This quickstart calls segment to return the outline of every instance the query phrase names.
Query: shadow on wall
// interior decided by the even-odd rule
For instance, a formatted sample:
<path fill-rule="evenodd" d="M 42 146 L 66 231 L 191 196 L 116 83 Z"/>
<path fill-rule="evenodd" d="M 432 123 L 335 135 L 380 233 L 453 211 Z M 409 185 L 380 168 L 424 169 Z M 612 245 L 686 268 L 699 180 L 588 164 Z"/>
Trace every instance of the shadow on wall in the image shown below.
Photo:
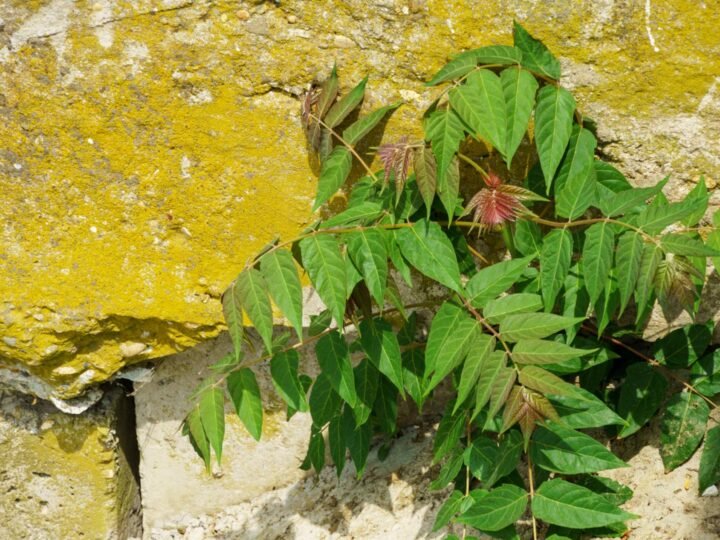
<path fill-rule="evenodd" d="M 333 466 L 327 466 L 320 475 L 306 473 L 299 469 L 307 448 L 311 421 L 308 414 L 298 414 L 286 423 L 284 407 L 275 393 L 267 367 L 256 369 L 265 407 L 264 430 L 261 441 L 255 442 L 242 427 L 230 405 L 226 409 L 226 432 L 222 470 L 215 468 L 213 477 L 206 473 L 202 461 L 194 452 L 187 438 L 180 435 L 180 425 L 191 404 L 190 398 L 197 385 L 208 373 L 207 367 L 231 351 L 228 335 L 223 336 L 167 359 L 158 366 L 152 381 L 136 389 L 137 430 L 141 459 L 140 467 L 145 534 L 153 538 L 182 538 L 179 532 L 199 527 L 216 538 L 233 539 L 316 538 L 343 537 L 366 538 L 436 538 L 430 532 L 438 509 L 447 496 L 447 492 L 430 492 L 428 485 L 437 474 L 438 466 L 431 469 L 432 441 L 428 430 L 418 427 L 407 428 L 396 440 L 387 460 L 379 462 L 373 449 L 363 479 L 357 480 L 353 466 L 349 462 L 338 480 Z M 301 359 L 301 370 L 313 374 L 316 368 L 309 354 Z"/>
<path fill-rule="evenodd" d="M 364 477 L 358 480 L 353 466 L 349 462 L 339 479 L 333 467 L 326 467 L 320 475 L 313 475 L 279 492 L 268 494 L 251 503 L 237 507 L 218 519 L 215 526 L 216 538 L 224 540 L 239 540 L 249 538 L 268 540 L 275 539 L 339 538 L 442 538 L 444 534 L 432 534 L 431 530 L 438 509 L 446 497 L 448 492 L 432 492 L 428 486 L 438 471 L 425 466 L 431 461 L 432 442 L 428 434 L 410 427 L 396 442 L 385 462 L 379 462 L 376 453 L 372 451 Z"/>

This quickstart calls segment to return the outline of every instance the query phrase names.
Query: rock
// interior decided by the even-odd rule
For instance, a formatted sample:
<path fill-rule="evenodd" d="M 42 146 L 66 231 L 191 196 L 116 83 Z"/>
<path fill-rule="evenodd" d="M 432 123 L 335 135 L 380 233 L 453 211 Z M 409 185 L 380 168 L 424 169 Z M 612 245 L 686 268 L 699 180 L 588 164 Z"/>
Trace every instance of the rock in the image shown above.
<path fill-rule="evenodd" d="M 135 439 L 131 405 L 120 389 L 116 388 L 107 393 L 97 405 L 81 417 L 72 416 L 59 412 L 47 402 L 34 403 L 30 397 L 0 388 L 0 484 L 0 518 L 3 530 L 3 538 L 41 540 L 56 538 L 123 539 L 141 535 L 139 488 L 135 475 L 137 471 L 137 450 L 132 443 Z"/>
<path fill-rule="evenodd" d="M 699 176 L 720 177 L 720 160 L 714 150 L 720 141 L 720 45 L 709 4 L 674 1 L 654 5 L 604 3 L 578 14 L 576 2 L 485 2 L 480 10 L 462 1 L 427 0 L 399 8 L 396 2 L 381 2 L 371 11 L 362 0 L 243 5 L 231 16 L 205 2 L 173 1 L 156 10 L 149 2 L 84 4 L 54 1 L 13 3 L 3 13 L 0 41 L 0 191 L 1 205 L 0 268 L 0 362 L 48 384 L 54 398 L 72 399 L 130 364 L 172 354 L 213 337 L 223 330 L 219 296 L 247 259 L 277 233 L 286 239 L 309 222 L 315 176 L 308 162 L 294 95 L 337 62 L 344 90 L 367 73 L 371 76 L 366 108 L 397 100 L 402 94 L 416 96 L 388 122 L 387 138 L 417 134 L 419 108 L 428 104 L 437 91 L 422 85 L 454 53 L 482 45 L 510 42 L 512 18 L 519 20 L 562 59 L 565 83 L 575 90 L 580 110 L 599 122 L 600 151 L 640 186 L 671 174 L 668 196 L 674 200 L 686 192 L 685 181 Z M 143 351 L 128 355 L 125 343 L 145 344 Z"/>
<path fill-rule="evenodd" d="M 144 531 L 176 529 L 180 526 L 189 526 L 188 518 L 205 514 L 212 515 L 231 505 L 242 503 L 302 479 L 306 473 L 298 468 L 304 457 L 309 439 L 311 420 L 307 414 L 297 414 L 286 423 L 284 406 L 276 395 L 267 369 L 260 369 L 259 382 L 265 405 L 262 440 L 257 443 L 242 426 L 231 405 L 227 405 L 225 438 L 222 465 L 208 475 L 203 463 L 179 429 L 182 420 L 192 405 L 191 396 L 201 379 L 208 375 L 207 366 L 217 361 L 232 350 L 227 334 L 167 359 L 158 366 L 151 381 L 139 384 L 136 392 L 137 432 L 141 458 L 140 465 Z"/>

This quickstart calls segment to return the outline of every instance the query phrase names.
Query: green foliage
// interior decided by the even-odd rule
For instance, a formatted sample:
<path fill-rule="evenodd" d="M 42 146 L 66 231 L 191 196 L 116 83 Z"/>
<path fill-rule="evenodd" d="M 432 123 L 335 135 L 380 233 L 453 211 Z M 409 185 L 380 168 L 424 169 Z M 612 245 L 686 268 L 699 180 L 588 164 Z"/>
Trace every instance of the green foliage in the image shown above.
<path fill-rule="evenodd" d="M 416 142 L 404 137 L 376 148 L 383 170 L 371 170 L 364 156 L 368 135 L 377 132 L 398 103 L 358 115 L 368 78 L 341 96 L 337 70 L 303 99 L 302 124 L 321 165 L 314 208 L 320 209 L 341 190 L 347 195 L 345 209 L 315 223 L 292 240 L 275 241 L 247 263 L 221 299 L 233 347 L 201 384 L 182 429 L 208 468 L 222 457 L 226 396 L 251 436 L 261 438 L 264 406 L 254 368 L 268 362 L 273 387 L 287 407 L 287 416 L 309 411 L 312 425 L 304 469 L 325 467 L 326 447 L 340 476 L 349 457 L 361 477 L 375 441 L 383 441 L 378 457 L 386 456 L 397 428 L 400 401 L 437 415 L 436 395 L 450 396 L 433 438 L 433 463 L 440 467 L 430 489 L 456 487 L 436 516 L 435 531 L 453 522 L 499 538 L 518 538 L 513 525 L 530 509 L 531 519 L 549 524 L 548 539 L 622 535 L 632 515 L 619 508 L 633 495 L 628 488 L 594 473 L 627 465 L 594 437 L 599 427 L 613 430 L 619 438 L 632 436 L 661 411 L 661 454 L 667 471 L 677 467 L 703 446 L 698 480 L 701 491 L 720 481 L 720 430 L 708 425 L 720 388 L 720 351 L 711 349 L 711 325 L 689 323 L 651 344 L 642 341 L 643 324 L 656 302 L 696 314 L 708 259 L 720 264 L 720 233 L 702 228 L 710 194 L 703 180 L 681 201 L 669 202 L 662 193 L 667 178 L 648 188 L 633 188 L 620 171 L 597 156 L 594 123 L 584 119 L 572 95 L 560 85 L 560 63 L 545 46 L 515 22 L 513 46 L 494 45 L 467 51 L 452 58 L 427 84 L 445 86 L 423 116 L 424 136 Z M 326 307 L 304 330 L 301 277 L 304 273 Z M 527 178 L 514 177 L 509 168 L 519 150 L 529 151 Z M 488 262 L 482 248 L 503 241 L 508 251 L 495 262 Z M 398 285 L 399 278 L 415 289 L 432 291 L 422 299 L 407 300 Z M 283 316 L 296 331 L 297 340 L 272 328 L 276 317 Z M 300 361 L 302 348 L 315 352 L 313 360 Z M 477 227 L 485 243 L 470 234 Z M 355 178 L 358 163 L 366 176 Z"/>

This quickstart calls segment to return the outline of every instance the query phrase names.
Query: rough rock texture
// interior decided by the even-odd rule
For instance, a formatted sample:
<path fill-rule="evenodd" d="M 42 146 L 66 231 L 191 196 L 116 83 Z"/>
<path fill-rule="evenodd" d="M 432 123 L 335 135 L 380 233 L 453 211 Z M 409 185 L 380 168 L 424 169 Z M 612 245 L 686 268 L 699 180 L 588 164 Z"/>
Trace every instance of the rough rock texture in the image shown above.
<path fill-rule="evenodd" d="M 3 0 L 0 4 L 0 213 L 3 226 L 0 236 L 0 362 L 5 380 L 20 381 L 28 372 L 51 386 L 23 383 L 38 393 L 70 399 L 131 363 L 174 353 L 217 334 L 223 328 L 218 297 L 245 260 L 276 233 L 286 237 L 309 220 L 314 179 L 298 124 L 298 93 L 337 61 L 344 86 L 370 73 L 369 108 L 402 97 L 408 104 L 388 124 L 389 137 L 402 133 L 435 93 L 422 84 L 452 53 L 480 45 L 510 42 L 511 19 L 517 18 L 560 55 L 565 71 L 564 82 L 575 89 L 582 110 L 600 122 L 601 151 L 641 186 L 671 173 L 670 197 L 680 197 L 704 172 L 712 188 L 720 174 L 720 43 L 712 3 L 683 0 L 652 1 L 384 0 L 254 2 L 194 0 L 69 2 L 65 0 Z"/>
<path fill-rule="evenodd" d="M 124 540 L 141 535 L 139 487 L 135 477 L 137 466 L 136 448 L 126 446 L 127 441 L 133 441 L 132 408 L 128 398 L 118 389 L 108 392 L 98 404 L 81 417 L 60 413 L 51 405 L 4 389 L 0 389 L 0 510 L 0 536 L 5 539 L 48 540 L 79 538 L 91 540 Z"/>
<path fill-rule="evenodd" d="M 228 403 L 222 466 L 209 475 L 186 437 L 182 436 L 179 427 L 192 402 L 191 397 L 202 378 L 208 375 L 207 367 L 231 351 L 232 346 L 226 333 L 218 338 L 168 359 L 158 366 L 151 381 L 146 384 L 139 384 L 135 394 L 136 402 L 138 443 L 141 458 L 140 465 L 144 530 L 148 533 L 155 529 L 176 528 L 196 515 L 217 513 L 228 506 L 243 502 L 302 479 L 306 474 L 298 468 L 303 459 L 309 439 L 311 420 L 308 414 L 297 414 L 289 422 L 285 422 L 285 411 L 280 398 L 275 395 L 269 373 L 262 371 L 259 380 L 265 403 L 262 440 L 258 443 L 250 436 L 240 422 L 232 407 Z"/>

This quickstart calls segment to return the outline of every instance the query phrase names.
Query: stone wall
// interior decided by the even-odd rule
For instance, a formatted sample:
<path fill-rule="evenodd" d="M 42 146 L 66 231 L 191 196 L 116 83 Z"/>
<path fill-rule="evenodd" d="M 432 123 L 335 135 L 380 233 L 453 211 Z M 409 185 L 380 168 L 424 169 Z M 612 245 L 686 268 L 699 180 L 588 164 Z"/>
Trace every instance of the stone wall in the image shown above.
<path fill-rule="evenodd" d="M 177 431 L 185 396 L 211 353 L 227 346 L 222 340 L 187 353 L 180 352 L 222 334 L 223 326 L 219 296 L 246 259 L 277 234 L 287 238 L 309 222 L 315 179 L 299 123 L 299 96 L 314 79 L 324 77 L 336 61 L 344 89 L 369 73 L 367 109 L 402 98 L 406 104 L 389 120 L 387 138 L 418 131 L 417 114 L 432 101 L 435 91 L 422 84 L 455 52 L 483 45 L 510 43 L 513 17 L 546 43 L 563 63 L 563 81 L 577 96 L 580 109 L 599 123 L 599 151 L 639 186 L 671 174 L 666 195 L 679 199 L 704 175 L 711 190 L 711 207 L 719 206 L 720 152 L 720 45 L 715 4 L 692 0 L 638 1 L 616 0 L 280 0 L 276 2 L 219 0 L 0 0 L 0 345 L 0 381 L 77 413 L 101 397 L 97 386 L 136 364 L 168 356 L 151 386 L 139 389 L 139 439 L 169 455 L 145 453 L 144 471 L 156 470 L 159 483 L 146 485 L 146 531 L 179 523 L 186 535 L 193 516 L 217 512 L 217 506 L 193 506 L 180 499 L 163 508 L 168 491 L 162 478 L 175 477 L 199 497 L 214 485 L 215 503 L 247 504 L 247 494 L 279 488 L 301 493 L 306 485 L 294 468 L 306 437 L 302 416 L 288 427 L 278 420 L 267 441 L 255 447 L 235 424 L 223 478 L 208 478 Z M 404 531 L 421 536 L 438 499 L 424 500 L 416 513 L 392 496 L 387 517 L 409 525 Z M 355 534 L 351 524 L 364 509 L 327 490 L 313 500 L 346 509 L 346 528 L 331 532 L 332 514 L 320 523 L 330 538 Z M 379 469 L 375 480 L 412 499 L 423 496 L 421 467 L 398 483 L 398 469 Z M 293 466 L 247 480 L 255 469 L 239 467 L 245 454 L 259 455 L 266 451 L 280 454 Z M 14 469 L 35 458 L 36 450 L 10 453 Z M 387 523 L 356 538 L 391 534 Z M 13 444 L 35 450 L 37 441 L 18 436 Z M 705 317 L 718 317 L 715 303 L 704 308 Z M 82 434 L 83 422 L 66 424 Z M 73 453 L 63 458 L 70 468 Z"/>

